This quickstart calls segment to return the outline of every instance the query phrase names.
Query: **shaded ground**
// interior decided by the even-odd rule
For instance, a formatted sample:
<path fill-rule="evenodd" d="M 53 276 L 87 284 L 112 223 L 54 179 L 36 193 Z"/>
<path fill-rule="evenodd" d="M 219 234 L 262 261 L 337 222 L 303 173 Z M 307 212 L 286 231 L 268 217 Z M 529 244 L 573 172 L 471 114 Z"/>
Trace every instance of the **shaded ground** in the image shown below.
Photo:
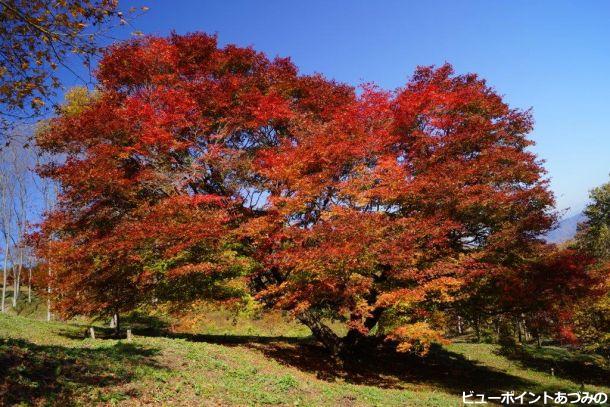
<path fill-rule="evenodd" d="M 414 385 L 432 386 L 451 394 L 460 394 L 464 391 L 497 395 L 507 391 L 521 392 L 525 391 L 553 393 L 570 389 L 577 392 L 586 384 L 610 387 L 610 370 L 592 363 L 590 357 L 583 360 L 544 360 L 534 354 L 524 353 L 521 359 L 511 356 L 518 363 L 510 363 L 497 346 L 485 344 L 456 344 L 451 348 L 433 347 L 425 358 L 383 350 L 378 350 L 347 358 L 338 362 L 328 356 L 321 346 L 306 338 L 281 338 L 249 336 L 187 335 L 180 335 L 192 341 L 201 341 L 229 346 L 243 346 L 260 351 L 267 357 L 310 374 L 315 374 L 318 379 L 329 381 L 341 380 L 349 383 L 385 388 L 406 389 Z M 484 364 L 477 357 L 477 351 L 481 351 L 491 360 L 503 361 L 512 364 L 513 369 L 496 368 L 494 363 Z M 521 373 L 528 370 L 541 373 L 530 377 L 511 373 Z M 563 378 L 572 382 L 566 387 L 566 381 L 554 382 Z M 550 375 L 553 365 L 555 377 Z"/>
<path fill-rule="evenodd" d="M 570 352 L 563 348 L 551 346 L 541 348 L 537 348 L 533 346 L 524 346 L 509 352 L 505 350 L 498 350 L 498 354 L 502 355 L 519 363 L 525 368 L 545 372 L 551 372 L 555 375 L 578 383 L 588 383 L 602 386 L 606 385 L 610 385 L 610 368 L 602 365 L 608 363 L 600 356 L 596 356 L 585 354 L 575 354 Z"/>
<path fill-rule="evenodd" d="M 382 350 L 345 358 L 340 361 L 331 358 L 321 346 L 308 338 L 297 338 L 227 335 L 189 335 L 183 334 L 177 336 L 191 341 L 213 343 L 228 346 L 242 346 L 262 352 L 267 357 L 310 374 L 314 374 L 319 379 L 330 381 L 342 380 L 349 383 L 387 388 L 403 389 L 413 384 L 426 384 L 442 388 L 450 393 L 461 394 L 465 383 L 469 384 L 469 390 L 498 392 L 509 388 L 516 389 L 531 387 L 535 383 L 502 372 L 467 359 L 464 355 L 446 350 L 439 347 L 433 348 L 428 356 L 424 358 Z"/>
<path fill-rule="evenodd" d="M 235 405 L 386 406 L 460 406 L 462 391 L 484 392 L 488 395 L 498 395 L 504 391 L 530 391 L 535 393 L 580 390 L 582 379 L 586 391 L 610 391 L 598 374 L 608 372 L 602 369 L 591 377 L 591 359 L 573 358 L 571 354 L 549 348 L 532 355 L 533 360 L 581 362 L 581 369 L 556 370 L 556 376 L 551 376 L 547 365 L 536 366 L 500 355 L 498 346 L 484 344 L 455 343 L 445 348 L 434 348 L 428 357 L 421 358 L 385 351 L 373 351 L 338 362 L 328 357 L 326 353 L 306 336 L 285 337 L 243 334 L 237 325 L 233 334 L 170 334 L 163 330 L 142 330 L 146 325 L 133 326 L 136 337 L 129 343 L 111 337 L 112 330 L 96 327 L 96 340 L 84 339 L 86 325 L 39 322 L 16 316 L 11 317 L 0 315 L 0 405 L 24 404 L 29 405 L 132 405 L 231 406 Z M 154 333 L 171 336 L 142 336 Z"/>
<path fill-rule="evenodd" d="M 38 345 L 22 339 L 3 339 L 0 343 L 0 400 L 7 405 L 22 403 L 34 404 L 42 399 L 57 405 L 71 405 L 77 392 L 84 388 L 99 389 L 121 385 L 134 379 L 133 367 L 145 365 L 159 369 L 163 368 L 152 357 L 159 352 L 155 349 L 148 349 L 139 345 L 118 343 L 110 347 L 93 349 Z M 107 399 L 112 400 L 114 395 L 110 394 Z"/>

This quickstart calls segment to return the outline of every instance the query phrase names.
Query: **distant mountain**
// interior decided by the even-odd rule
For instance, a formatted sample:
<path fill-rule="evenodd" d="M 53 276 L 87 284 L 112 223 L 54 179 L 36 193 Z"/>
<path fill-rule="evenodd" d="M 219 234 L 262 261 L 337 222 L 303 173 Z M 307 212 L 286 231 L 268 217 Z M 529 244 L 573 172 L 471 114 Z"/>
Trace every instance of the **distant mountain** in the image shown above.
<path fill-rule="evenodd" d="M 546 240 L 551 243 L 561 243 L 569 240 L 575 236 L 577 229 L 577 225 L 585 220 L 586 218 L 583 213 L 579 213 L 575 215 L 564 219 L 560 221 L 558 227 L 548 233 L 545 237 Z"/>

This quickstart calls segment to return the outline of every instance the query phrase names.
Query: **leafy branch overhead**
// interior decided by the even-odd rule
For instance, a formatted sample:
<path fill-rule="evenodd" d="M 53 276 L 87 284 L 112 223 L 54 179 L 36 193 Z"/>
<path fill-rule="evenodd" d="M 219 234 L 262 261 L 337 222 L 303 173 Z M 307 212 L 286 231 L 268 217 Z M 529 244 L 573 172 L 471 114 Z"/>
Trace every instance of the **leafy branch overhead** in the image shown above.
<path fill-rule="evenodd" d="M 0 0 L 0 119 L 4 128 L 20 119 L 35 117 L 47 107 L 50 99 L 61 85 L 59 71 L 64 70 L 80 78 L 80 69 L 73 64 L 79 61 L 90 71 L 92 60 L 100 53 L 100 41 L 108 37 L 112 23 L 127 24 L 128 20 L 118 8 L 118 1 L 112 0 Z"/>

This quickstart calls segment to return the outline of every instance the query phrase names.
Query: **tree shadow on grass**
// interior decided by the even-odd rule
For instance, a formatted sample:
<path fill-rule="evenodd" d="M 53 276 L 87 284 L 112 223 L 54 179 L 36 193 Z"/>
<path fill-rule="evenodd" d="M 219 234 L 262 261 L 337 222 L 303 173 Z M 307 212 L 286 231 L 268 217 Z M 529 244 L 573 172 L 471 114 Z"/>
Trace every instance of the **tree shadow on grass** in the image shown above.
<path fill-rule="evenodd" d="M 125 329 L 130 328 L 136 335 L 149 336 L 158 336 L 169 332 L 170 326 L 169 321 L 153 315 L 149 315 L 143 312 L 133 311 L 128 315 L 123 317 L 122 321 L 122 325 Z"/>
<path fill-rule="evenodd" d="M 548 373 L 552 371 L 554 375 L 579 383 L 585 383 L 603 386 L 610 386 L 610 369 L 604 367 L 591 355 L 582 355 L 578 358 L 568 352 L 564 349 L 553 347 L 546 347 L 534 349 L 517 347 L 513 349 L 501 349 L 496 353 L 519 363 L 522 367 Z"/>
<path fill-rule="evenodd" d="M 396 389 L 413 389 L 413 385 L 427 386 L 441 389 L 447 393 L 460 397 L 465 392 L 483 393 L 489 396 L 499 396 L 503 393 L 513 391 L 518 395 L 524 392 L 530 392 L 540 395 L 545 391 L 549 394 L 567 390 L 578 391 L 578 385 L 571 389 L 561 388 L 554 384 L 530 380 L 499 370 L 438 346 L 432 348 L 426 357 L 418 357 L 410 354 L 398 353 L 391 349 L 383 348 L 368 349 L 338 361 L 330 356 L 321 345 L 311 338 L 290 338 L 219 335 L 195 335 L 181 334 L 181 338 L 192 341 L 212 343 L 228 346 L 241 346 L 258 351 L 282 364 L 316 375 L 321 380 L 332 381 L 339 379 L 349 383 Z M 488 400 L 491 405 L 500 401 Z M 535 402 L 529 405 L 539 405 Z"/>
<path fill-rule="evenodd" d="M 368 385 L 383 388 L 405 388 L 411 385 L 431 385 L 439 387 L 452 394 L 459 395 L 464 391 L 484 392 L 489 394 L 521 388 L 531 388 L 532 383 L 521 378 L 490 368 L 467 359 L 463 355 L 448 351 L 440 347 L 434 347 L 426 357 L 418 357 L 414 355 L 398 353 L 389 349 L 374 349 L 343 358 L 338 362 L 333 361 L 327 354 L 322 347 L 315 343 L 291 345 L 272 343 L 268 345 L 253 344 L 247 345 L 284 364 L 292 366 L 306 372 L 315 373 L 318 378 L 331 381 L 340 378 L 350 383 Z"/>
<path fill-rule="evenodd" d="M 72 405 L 79 396 L 91 397 L 97 391 L 106 387 L 126 384 L 136 379 L 132 367 L 145 365 L 162 369 L 154 359 L 159 350 L 131 344 L 119 343 L 113 346 L 93 349 L 38 345 L 21 339 L 0 339 L 0 405 L 10 405 L 22 403 L 31 404 Z M 122 397 L 131 397 L 128 393 Z"/>
<path fill-rule="evenodd" d="M 339 378 L 351 383 L 368 385 L 384 388 L 403 388 L 410 384 L 430 384 L 441 387 L 455 394 L 470 390 L 487 392 L 511 390 L 532 386 L 531 382 L 479 364 L 466 358 L 460 354 L 448 351 L 440 347 L 433 347 L 427 357 L 423 358 L 382 348 L 369 349 L 339 360 L 331 357 L 325 349 L 311 338 L 208 335 L 196 335 L 180 334 L 175 336 L 192 341 L 212 343 L 230 346 L 242 346 L 260 351 L 266 356 L 284 364 L 315 375 L 320 379 L 331 381 Z"/>

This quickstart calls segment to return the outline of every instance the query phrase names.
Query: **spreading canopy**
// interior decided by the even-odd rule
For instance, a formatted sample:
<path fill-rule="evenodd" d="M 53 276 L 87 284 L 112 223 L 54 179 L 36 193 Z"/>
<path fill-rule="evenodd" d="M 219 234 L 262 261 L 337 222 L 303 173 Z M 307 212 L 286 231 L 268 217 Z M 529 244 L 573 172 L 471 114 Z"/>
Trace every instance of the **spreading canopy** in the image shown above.
<path fill-rule="evenodd" d="M 269 60 L 263 53 L 230 45 L 219 48 L 215 36 L 200 34 L 128 41 L 108 49 L 98 71 L 99 90 L 78 109 L 66 109 L 39 133 L 38 144 L 61 159 L 40 171 L 62 184 L 59 208 L 47 216 L 41 230 L 44 252 L 54 270 L 55 284 L 65 288 L 57 306 L 67 314 L 123 311 L 149 299 L 190 300 L 204 295 L 222 299 L 250 293 L 267 306 L 291 311 L 330 347 L 337 348 L 337 337 L 321 323 L 322 316 L 347 320 L 351 338 L 372 333 L 398 342 L 401 350 L 425 350 L 431 341 L 439 340 L 443 314 L 458 302 L 493 285 L 505 272 L 529 262 L 543 243 L 537 237 L 553 225 L 552 200 L 541 164 L 530 150 L 531 113 L 510 108 L 494 90 L 475 75 L 455 75 L 450 66 L 418 68 L 406 86 L 391 93 L 367 84 L 361 92 L 318 75 L 301 75 L 288 59 Z"/>

